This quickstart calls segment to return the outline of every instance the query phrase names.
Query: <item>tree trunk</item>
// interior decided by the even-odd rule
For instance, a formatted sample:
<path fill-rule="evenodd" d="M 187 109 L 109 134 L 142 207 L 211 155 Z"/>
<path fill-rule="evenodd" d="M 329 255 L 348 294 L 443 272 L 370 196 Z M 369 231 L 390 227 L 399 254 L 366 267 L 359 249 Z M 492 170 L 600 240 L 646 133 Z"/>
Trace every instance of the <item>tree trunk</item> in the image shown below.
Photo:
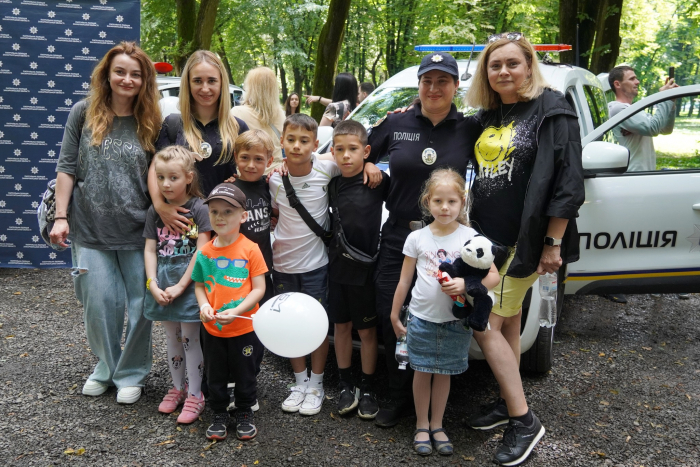
<path fill-rule="evenodd" d="M 319 96 L 332 96 L 334 81 L 338 60 L 343 41 L 345 25 L 349 12 L 351 0 L 330 0 L 327 19 L 320 33 L 316 58 L 312 94 Z M 322 105 L 315 102 L 312 106 L 311 116 L 319 122 L 325 109 Z"/>
<path fill-rule="evenodd" d="M 572 52 L 561 52 L 559 55 L 561 63 L 575 64 L 576 39 L 577 41 L 576 33 L 578 6 L 578 0 L 560 0 L 559 5 L 559 43 L 572 45 Z"/>
<path fill-rule="evenodd" d="M 181 75 L 182 69 L 189 55 L 190 45 L 194 37 L 194 23 L 192 20 L 196 15 L 196 0 L 177 0 L 176 4 L 177 30 L 177 45 L 173 60 L 177 75 Z"/>
<path fill-rule="evenodd" d="M 579 62 L 578 66 L 588 69 L 589 67 L 591 50 L 594 42 L 596 31 L 596 19 L 598 14 L 598 10 L 603 7 L 604 0 L 580 0 L 579 7 L 579 29 L 578 33 L 579 55 Z"/>
<path fill-rule="evenodd" d="M 623 0 L 606 0 L 602 8 L 600 9 L 597 22 L 595 44 L 591 60 L 590 69 L 592 73 L 597 74 L 608 71 L 614 67 L 619 54 L 619 49 L 621 41 L 619 30 L 620 25 Z"/>
<path fill-rule="evenodd" d="M 305 92 L 303 90 L 304 86 L 304 76 L 300 67 L 298 66 L 293 66 L 292 69 L 294 80 L 294 91 L 301 95 Z"/>
<path fill-rule="evenodd" d="M 288 89 L 286 79 L 286 73 L 283 64 L 283 63 L 280 59 L 279 64 L 280 80 L 281 84 L 282 96 L 282 102 L 285 102 L 287 98 L 288 94 Z"/>
<path fill-rule="evenodd" d="M 191 52 L 201 49 L 209 50 L 211 45 L 211 41 L 215 24 L 217 12 L 220 0 L 201 0 L 199 10 L 197 16 L 194 38 Z"/>
<path fill-rule="evenodd" d="M 232 74 L 230 64 L 227 57 L 224 44 L 221 35 L 218 35 L 219 43 L 219 50 L 218 52 L 224 65 L 226 72 L 227 72 L 230 84 L 235 84 Z"/>

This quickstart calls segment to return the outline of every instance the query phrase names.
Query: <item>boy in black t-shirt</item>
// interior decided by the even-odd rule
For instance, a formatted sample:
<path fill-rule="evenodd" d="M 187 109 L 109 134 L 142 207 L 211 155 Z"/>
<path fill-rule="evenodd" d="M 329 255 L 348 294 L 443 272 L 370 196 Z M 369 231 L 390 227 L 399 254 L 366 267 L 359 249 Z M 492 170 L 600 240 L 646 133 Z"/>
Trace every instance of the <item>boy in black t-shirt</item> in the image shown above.
<path fill-rule="evenodd" d="M 340 394 L 337 411 L 343 416 L 359 406 L 357 415 L 364 419 L 373 419 L 379 410 L 374 390 L 374 375 L 377 357 L 377 318 L 373 277 L 374 267 L 366 267 L 344 254 L 334 240 L 329 250 L 329 319 L 335 326 L 335 347 L 340 379 Z M 363 183 L 364 162 L 370 152 L 365 128 L 358 122 L 347 120 L 338 124 L 334 130 L 332 151 L 336 162 L 341 171 L 341 176 L 333 178 L 329 186 L 330 204 L 337 212 L 348 243 L 370 256 L 374 256 L 378 249 L 383 205 L 388 193 L 389 176 L 382 172 L 382 183 L 373 190 Z M 351 372 L 352 338 L 351 332 L 353 327 L 359 332 L 361 342 L 362 379 L 358 389 L 353 382 Z"/>
<path fill-rule="evenodd" d="M 235 162 L 240 174 L 233 182 L 246 196 L 246 204 L 245 208 L 248 214 L 247 220 L 241 225 L 240 232 L 250 240 L 258 245 L 263 255 L 268 271 L 265 275 L 265 281 L 266 287 L 264 296 L 259 302 L 261 306 L 274 295 L 271 276 L 273 266 L 270 233 L 272 216 L 271 195 L 264 174 L 265 169 L 270 166 L 273 160 L 274 144 L 268 134 L 261 130 L 248 130 L 237 137 L 234 143 L 234 154 Z M 227 410 L 232 411 L 236 409 L 235 400 L 233 396 L 233 389 L 234 383 L 231 374 L 229 386 L 230 403 Z M 261 351 L 256 362 L 256 375 L 259 371 L 263 355 Z M 252 408 L 255 412 L 260 408 L 257 400 Z"/>

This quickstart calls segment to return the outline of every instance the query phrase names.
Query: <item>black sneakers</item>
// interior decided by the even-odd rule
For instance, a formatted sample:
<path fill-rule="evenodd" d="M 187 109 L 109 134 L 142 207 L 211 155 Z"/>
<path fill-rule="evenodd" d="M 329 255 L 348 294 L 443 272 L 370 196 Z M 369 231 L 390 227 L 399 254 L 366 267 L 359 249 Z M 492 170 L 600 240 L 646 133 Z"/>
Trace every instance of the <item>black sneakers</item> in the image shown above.
<path fill-rule="evenodd" d="M 254 421 L 253 411 L 249 409 L 247 410 L 238 410 L 236 413 L 236 435 L 239 440 L 249 440 L 253 438 L 257 435 L 257 430 Z"/>
<path fill-rule="evenodd" d="M 340 393 L 339 399 L 337 407 L 340 415 L 344 415 L 355 409 L 358 405 L 358 389 L 354 386 L 351 385 L 346 382 L 341 380 L 339 385 Z"/>
<path fill-rule="evenodd" d="M 494 461 L 500 465 L 507 466 L 515 466 L 520 464 L 526 460 L 537 443 L 545 435 L 545 430 L 536 415 L 532 413 L 532 423 L 529 427 L 516 420 L 509 420 L 508 425 L 504 433 L 502 442 L 495 454 Z"/>
<path fill-rule="evenodd" d="M 509 420 L 509 416 L 506 404 L 503 399 L 499 398 L 495 402 L 483 407 L 481 412 L 469 419 L 468 423 L 471 428 L 479 430 L 489 430 L 501 425 L 507 424 Z"/>
<path fill-rule="evenodd" d="M 368 420 L 375 419 L 379 410 L 378 402 L 374 393 L 370 391 L 365 391 L 360 394 L 358 412 L 358 416 L 363 419 Z"/>
<path fill-rule="evenodd" d="M 226 411 L 221 413 L 215 413 L 211 424 L 206 432 L 206 438 L 212 440 L 222 440 L 226 439 L 227 435 L 227 427 L 229 423 L 230 419 L 229 415 Z"/>
<path fill-rule="evenodd" d="M 395 426 L 403 417 L 407 415 L 413 406 L 413 400 L 408 400 L 404 402 L 390 402 L 384 407 L 379 410 L 375 418 L 375 425 L 386 428 Z"/>

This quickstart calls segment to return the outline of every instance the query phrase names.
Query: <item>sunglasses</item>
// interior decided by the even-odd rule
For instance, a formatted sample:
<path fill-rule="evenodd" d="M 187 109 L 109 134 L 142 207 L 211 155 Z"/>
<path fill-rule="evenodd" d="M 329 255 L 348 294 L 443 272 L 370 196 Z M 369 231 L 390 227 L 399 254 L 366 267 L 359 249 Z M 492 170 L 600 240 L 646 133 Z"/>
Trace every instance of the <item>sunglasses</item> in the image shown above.
<path fill-rule="evenodd" d="M 505 33 L 495 34 L 488 37 L 488 43 L 490 44 L 495 42 L 501 39 L 506 39 L 509 41 L 518 41 L 524 37 L 521 32 L 507 32 Z"/>
<path fill-rule="evenodd" d="M 231 264 L 237 268 L 244 268 L 248 262 L 248 260 L 240 259 L 234 259 L 232 260 L 225 257 L 220 257 L 215 259 L 216 266 L 220 269 L 226 269 Z"/>

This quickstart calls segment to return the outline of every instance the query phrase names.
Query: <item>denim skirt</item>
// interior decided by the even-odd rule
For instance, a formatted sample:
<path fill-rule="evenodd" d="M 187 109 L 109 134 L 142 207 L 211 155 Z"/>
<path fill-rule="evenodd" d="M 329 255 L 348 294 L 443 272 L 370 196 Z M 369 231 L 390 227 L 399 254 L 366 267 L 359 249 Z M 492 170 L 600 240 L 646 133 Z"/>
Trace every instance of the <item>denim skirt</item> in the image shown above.
<path fill-rule="evenodd" d="M 166 306 L 162 306 L 156 302 L 150 291 L 146 291 L 144 303 L 144 316 L 151 321 L 200 322 L 199 307 L 194 291 L 195 285 L 192 281 L 181 295 L 170 304 Z M 163 290 L 178 283 L 185 273 L 187 269 L 192 256 L 188 255 L 158 257 L 157 274 L 158 286 Z"/>
<path fill-rule="evenodd" d="M 410 313 L 408 320 L 407 329 L 407 342 L 410 366 L 416 371 L 428 373 L 453 375 L 465 372 L 468 367 L 468 353 L 472 336 L 472 330 L 464 327 L 462 321 L 458 320 L 441 323 L 435 323 L 424 320 Z"/>

